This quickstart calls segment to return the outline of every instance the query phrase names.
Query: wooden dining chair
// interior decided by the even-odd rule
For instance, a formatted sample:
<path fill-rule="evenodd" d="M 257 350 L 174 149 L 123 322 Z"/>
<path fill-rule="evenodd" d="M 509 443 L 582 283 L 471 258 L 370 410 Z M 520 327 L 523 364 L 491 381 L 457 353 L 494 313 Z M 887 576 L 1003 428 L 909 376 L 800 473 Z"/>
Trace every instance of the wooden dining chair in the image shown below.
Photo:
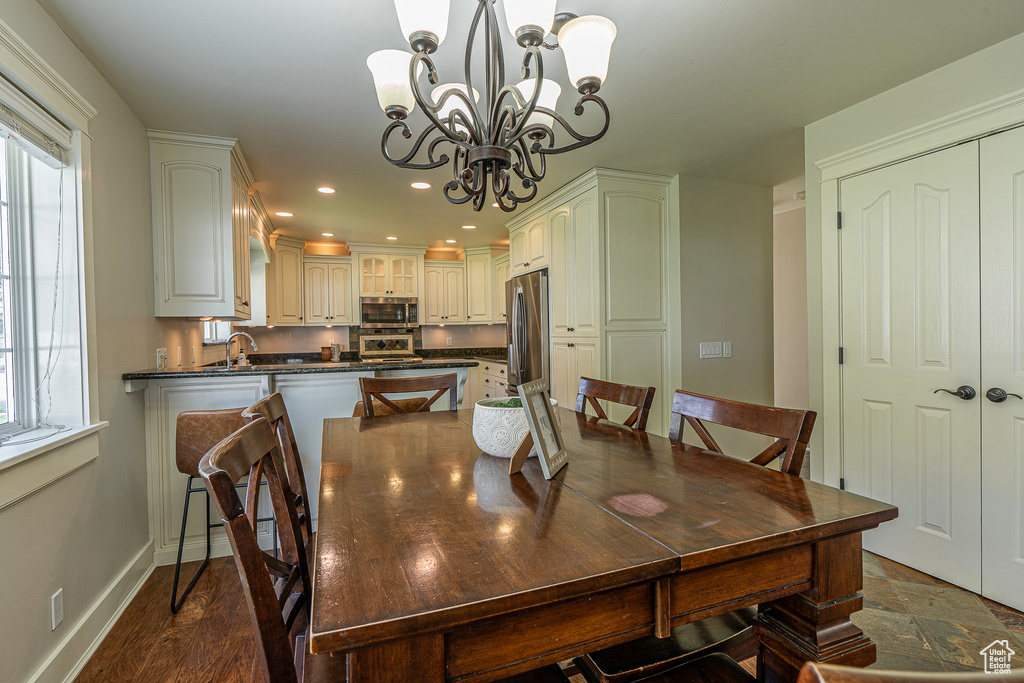
<path fill-rule="evenodd" d="M 646 432 L 646 426 L 656 391 L 655 387 L 643 387 L 620 384 L 581 376 L 579 383 L 575 412 L 585 414 L 587 403 L 591 405 L 598 418 L 609 419 L 598 400 L 604 400 L 635 408 L 622 424 Z"/>
<path fill-rule="evenodd" d="M 434 403 L 447 391 L 449 395 L 449 410 L 457 410 L 457 376 L 454 372 L 449 374 L 414 377 L 379 378 L 363 377 L 359 379 L 364 418 L 385 414 L 427 412 Z M 383 394 L 409 393 L 435 391 L 434 395 L 428 398 L 403 399 L 408 402 L 404 404 L 389 398 Z M 422 400 L 422 403 L 413 403 Z"/>
<path fill-rule="evenodd" d="M 295 505 L 302 533 L 302 539 L 308 554 L 312 554 L 315 541 L 315 533 L 313 529 L 309 507 L 309 496 L 300 456 L 283 396 L 277 392 L 257 402 L 242 412 L 242 418 L 249 422 L 261 417 L 267 419 L 276 435 L 290 486 L 295 495 Z"/>
<path fill-rule="evenodd" d="M 757 607 L 748 607 L 673 628 L 669 637 L 660 639 L 652 635 L 585 655 L 574 660 L 589 683 L 621 683 L 635 681 L 680 665 L 713 653 L 722 653 L 738 661 L 757 655 L 759 646 L 752 630 Z M 816 415 L 814 412 L 750 404 L 677 390 L 674 395 L 669 439 L 681 441 L 684 424 L 690 424 L 709 450 L 723 452 L 703 423 L 707 422 L 774 437 L 776 441 L 749 462 L 764 466 L 781 457 L 781 471 L 798 477 Z"/>
<path fill-rule="evenodd" d="M 290 487 L 277 438 L 270 423 L 258 416 L 212 448 L 200 461 L 199 470 L 227 532 L 256 635 L 258 661 L 265 681 L 269 683 L 296 683 L 308 681 L 346 680 L 345 658 L 309 654 L 305 634 L 308 623 L 308 607 L 311 588 L 300 523 L 294 503 L 296 494 Z M 248 496 L 244 507 L 236 492 L 236 483 L 247 474 L 250 478 L 265 475 L 274 512 L 277 520 L 283 558 L 276 558 L 259 548 L 253 522 L 258 496 Z"/>
<path fill-rule="evenodd" d="M 963 673 L 944 673 L 889 671 L 823 664 L 808 661 L 801 670 L 797 683 L 982 683 L 997 680 L 1003 683 L 1024 683 L 1024 669 L 1017 669 L 995 677 L 982 671 Z"/>

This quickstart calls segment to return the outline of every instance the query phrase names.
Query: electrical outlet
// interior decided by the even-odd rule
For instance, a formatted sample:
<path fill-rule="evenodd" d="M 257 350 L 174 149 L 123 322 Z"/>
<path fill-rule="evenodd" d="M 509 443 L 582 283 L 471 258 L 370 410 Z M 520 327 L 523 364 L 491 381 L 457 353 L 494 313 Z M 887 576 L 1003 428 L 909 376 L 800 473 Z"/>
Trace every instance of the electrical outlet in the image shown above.
<path fill-rule="evenodd" d="M 732 355 L 732 350 L 731 341 L 727 341 L 722 343 L 722 356 L 725 358 L 730 358 Z"/>
<path fill-rule="evenodd" d="M 50 601 L 51 631 L 55 630 L 59 624 L 63 621 L 64 616 L 63 601 L 63 589 L 61 588 L 51 596 Z"/>
<path fill-rule="evenodd" d="M 453 338 L 451 337 L 446 337 L 446 344 L 449 348 L 453 346 Z"/>
<path fill-rule="evenodd" d="M 167 352 L 167 348 L 157 348 L 156 353 L 156 366 L 158 370 L 166 369 L 167 365 L 168 357 Z"/>
<path fill-rule="evenodd" d="M 182 366 L 182 349 L 180 346 L 176 348 L 176 366 Z"/>
<path fill-rule="evenodd" d="M 700 359 L 714 358 L 718 358 L 722 357 L 722 342 L 700 342 Z"/>

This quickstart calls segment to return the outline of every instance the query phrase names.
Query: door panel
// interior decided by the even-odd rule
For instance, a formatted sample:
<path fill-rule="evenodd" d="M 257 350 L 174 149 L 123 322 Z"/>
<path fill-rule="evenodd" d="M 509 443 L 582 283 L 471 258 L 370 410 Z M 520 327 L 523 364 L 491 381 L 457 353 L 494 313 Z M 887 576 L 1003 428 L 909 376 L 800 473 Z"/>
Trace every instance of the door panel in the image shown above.
<path fill-rule="evenodd" d="M 935 390 L 955 389 L 962 384 L 980 387 L 980 336 L 978 143 L 969 143 L 848 179 L 840 187 L 843 222 L 841 249 L 844 365 L 842 369 L 844 474 L 849 490 L 881 499 L 900 507 L 899 518 L 863 535 L 866 548 L 977 592 L 981 586 L 980 423 L 981 399 L 966 401 Z"/>
<path fill-rule="evenodd" d="M 1024 609 L 1024 497 L 1024 401 L 1011 397 L 997 404 L 984 398 L 987 389 L 996 387 L 1024 396 L 1024 130 L 1018 129 L 981 140 L 982 234 L 982 382 L 978 392 L 982 407 L 983 448 L 982 453 L 982 548 L 982 592 L 988 597 L 1019 609 Z"/>

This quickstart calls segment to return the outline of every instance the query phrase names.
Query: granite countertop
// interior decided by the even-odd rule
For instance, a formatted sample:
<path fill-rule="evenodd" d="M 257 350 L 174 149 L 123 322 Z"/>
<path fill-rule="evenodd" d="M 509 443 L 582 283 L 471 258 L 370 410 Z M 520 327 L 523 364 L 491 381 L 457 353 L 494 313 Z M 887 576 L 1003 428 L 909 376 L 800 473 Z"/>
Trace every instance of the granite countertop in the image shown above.
<path fill-rule="evenodd" d="M 194 367 L 190 366 L 165 370 L 151 369 L 124 373 L 121 380 L 136 380 L 170 378 L 217 377 L 250 375 L 284 375 L 374 371 L 378 370 L 435 369 L 466 367 L 475 367 L 479 365 L 479 360 L 467 358 L 439 358 L 405 362 L 376 362 L 342 361 L 337 363 L 327 362 L 309 362 L 294 364 L 259 364 L 242 367 L 232 366 L 231 370 L 226 370 L 224 365 L 217 365 Z"/>

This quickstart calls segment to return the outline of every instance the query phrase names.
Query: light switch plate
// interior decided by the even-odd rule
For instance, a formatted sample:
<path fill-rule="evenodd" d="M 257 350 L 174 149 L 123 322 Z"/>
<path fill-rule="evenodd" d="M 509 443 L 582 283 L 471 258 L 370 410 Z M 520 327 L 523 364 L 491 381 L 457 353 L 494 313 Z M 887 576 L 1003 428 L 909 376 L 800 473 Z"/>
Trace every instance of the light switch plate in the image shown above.
<path fill-rule="evenodd" d="M 700 342 L 700 359 L 714 358 L 718 358 L 722 357 L 722 342 Z"/>
<path fill-rule="evenodd" d="M 722 356 L 725 358 L 730 358 L 732 355 L 732 347 L 730 341 L 722 342 Z"/>

